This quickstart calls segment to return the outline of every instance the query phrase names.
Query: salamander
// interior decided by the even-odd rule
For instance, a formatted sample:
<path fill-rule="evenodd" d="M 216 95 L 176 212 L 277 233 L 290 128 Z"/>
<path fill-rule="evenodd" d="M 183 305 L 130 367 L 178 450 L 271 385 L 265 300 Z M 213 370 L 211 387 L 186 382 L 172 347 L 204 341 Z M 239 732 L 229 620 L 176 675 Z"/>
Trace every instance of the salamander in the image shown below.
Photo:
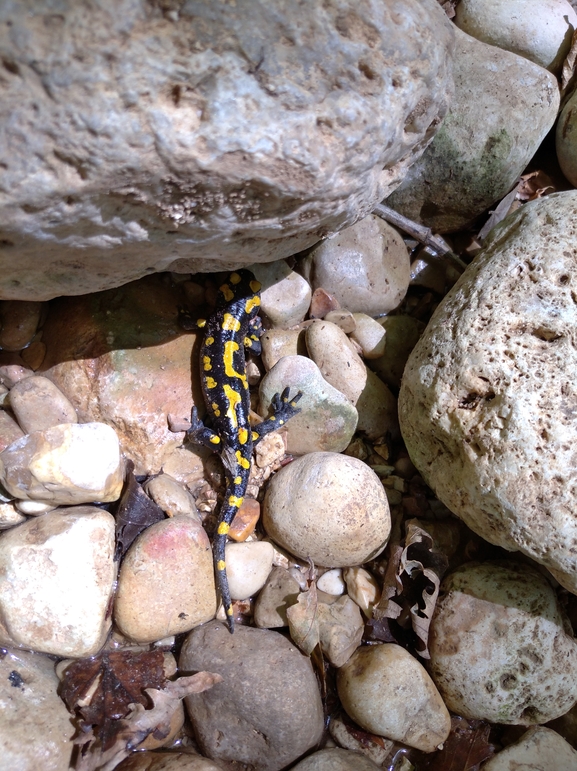
<path fill-rule="evenodd" d="M 260 354 L 260 284 L 252 273 L 244 268 L 231 273 L 227 281 L 219 288 L 215 312 L 206 320 L 199 320 L 193 323 L 191 317 L 181 312 L 181 325 L 188 329 L 201 328 L 204 333 L 200 354 L 200 365 L 202 389 L 208 415 L 207 426 L 199 419 L 196 407 L 192 408 L 191 425 L 186 438 L 193 443 L 205 445 L 220 455 L 225 471 L 226 487 L 213 542 L 213 549 L 216 583 L 225 610 L 229 631 L 234 632 L 233 611 L 226 571 L 225 547 L 231 522 L 243 502 L 249 478 L 253 447 L 267 434 L 275 430 L 300 411 L 296 404 L 303 394 L 299 391 L 291 400 L 289 387 L 272 398 L 273 414 L 257 426 L 251 427 L 249 420 L 250 396 L 246 373 L 245 348 Z"/>

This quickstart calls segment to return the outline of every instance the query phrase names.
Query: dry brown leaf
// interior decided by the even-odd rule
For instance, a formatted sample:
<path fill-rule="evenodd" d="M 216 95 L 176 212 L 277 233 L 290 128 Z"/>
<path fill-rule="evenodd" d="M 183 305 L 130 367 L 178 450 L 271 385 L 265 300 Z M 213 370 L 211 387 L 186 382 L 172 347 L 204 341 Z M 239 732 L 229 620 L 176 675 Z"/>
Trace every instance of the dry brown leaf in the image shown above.
<path fill-rule="evenodd" d="M 454 18 L 456 14 L 456 7 L 459 1 L 460 0 L 437 0 L 445 12 L 449 19 Z"/>
<path fill-rule="evenodd" d="M 451 719 L 451 731 L 441 750 L 433 755 L 430 762 L 426 767 L 427 771 L 478 771 L 480 764 L 494 755 L 494 748 L 489 742 L 490 725 L 480 720 L 469 720 L 454 715 Z"/>
<path fill-rule="evenodd" d="M 552 192 L 556 191 L 554 180 L 542 170 L 536 170 L 522 176 L 516 188 L 516 199 L 525 202 L 534 200 Z"/>
<path fill-rule="evenodd" d="M 561 102 L 560 110 L 563 108 L 565 103 L 570 96 L 577 79 L 577 29 L 573 33 L 570 49 L 566 57 L 562 67 L 560 82 Z"/>
<path fill-rule="evenodd" d="M 81 752 L 75 767 L 77 771 L 113 771 L 120 762 L 129 755 L 153 732 L 158 732 L 166 736 L 170 730 L 170 720 L 180 701 L 186 696 L 204 691 L 212 687 L 223 679 L 218 673 L 200 672 L 194 675 L 182 677 L 174 681 L 168 681 L 162 690 L 147 688 L 146 693 L 154 706 L 150 709 L 146 709 L 139 703 L 131 704 L 129 714 L 119 721 L 114 743 L 105 749 L 92 731 L 82 734 L 74 742 L 81 746 Z"/>
<path fill-rule="evenodd" d="M 315 647 L 319 642 L 319 624 L 317 618 L 317 608 L 318 604 L 316 582 L 312 581 L 306 591 L 300 593 L 296 603 L 287 608 L 287 617 L 289 624 L 289 629 L 292 640 L 306 655 L 310 655 Z"/>

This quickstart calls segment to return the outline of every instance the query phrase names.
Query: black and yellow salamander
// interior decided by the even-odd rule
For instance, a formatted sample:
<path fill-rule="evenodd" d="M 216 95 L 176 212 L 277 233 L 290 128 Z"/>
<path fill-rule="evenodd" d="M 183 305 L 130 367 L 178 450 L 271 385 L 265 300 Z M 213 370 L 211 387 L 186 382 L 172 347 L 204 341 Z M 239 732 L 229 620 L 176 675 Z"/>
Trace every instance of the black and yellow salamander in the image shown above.
<path fill-rule="evenodd" d="M 204 335 L 200 355 L 200 365 L 202 388 L 208 414 L 207 426 L 199 419 L 196 408 L 192 408 L 191 425 L 187 432 L 188 441 L 208 447 L 218 453 L 224 466 L 226 487 L 213 544 L 216 581 L 225 611 L 230 632 L 234 632 L 234 621 L 225 563 L 225 546 L 230 525 L 243 500 L 248 482 L 254 445 L 268 433 L 276 430 L 299 411 L 296 405 L 302 394 L 298 393 L 290 400 L 288 387 L 280 394 L 276 394 L 272 401 L 273 414 L 257 426 L 251 427 L 249 420 L 250 396 L 246 373 L 245 348 L 260 354 L 260 321 L 258 317 L 261 285 L 249 270 L 240 269 L 231 273 L 227 281 L 219 288 L 215 312 L 206 320 L 193 321 L 187 313 L 181 313 L 181 323 L 184 328 L 193 329 L 202 328 Z"/>

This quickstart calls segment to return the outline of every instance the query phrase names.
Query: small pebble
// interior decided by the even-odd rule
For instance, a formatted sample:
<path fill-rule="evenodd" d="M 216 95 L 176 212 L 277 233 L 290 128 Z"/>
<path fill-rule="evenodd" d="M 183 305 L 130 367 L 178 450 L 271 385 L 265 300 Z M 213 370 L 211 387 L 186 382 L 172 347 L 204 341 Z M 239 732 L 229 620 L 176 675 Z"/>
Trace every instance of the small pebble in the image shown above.
<path fill-rule="evenodd" d="M 397 400 L 385 383 L 374 373 L 374 372 L 366 369 L 366 386 L 355 404 L 358 414 L 357 430 L 363 432 L 369 439 L 374 440 L 384 437 L 388 437 L 395 440 L 400 437 L 400 433 L 398 417 Z"/>
<path fill-rule="evenodd" d="M 323 318 L 330 312 L 340 308 L 340 304 L 334 295 L 331 294 L 321 287 L 317 287 L 314 291 L 312 295 L 309 315 L 311 319 L 316 319 Z"/>
<path fill-rule="evenodd" d="M 287 452 L 294 454 L 301 454 L 318 451 L 340 452 L 346 448 L 352 438 L 358 422 L 358 414 L 355 408 L 345 396 L 325 380 L 314 362 L 304 356 L 286 356 L 278 361 L 262 380 L 259 391 L 260 401 L 259 413 L 267 418 L 272 398 L 277 393 L 281 393 L 286 386 L 290 386 L 290 396 L 294 397 L 299 390 L 304 394 L 297 404 L 301 411 L 287 422 Z"/>
<path fill-rule="evenodd" d="M 255 601 L 254 612 L 254 621 L 257 627 L 266 628 L 273 628 L 284 627 L 288 625 L 286 609 L 296 603 L 301 589 L 299 583 L 288 570 L 282 567 L 273 567 L 262 590 Z"/>
<path fill-rule="evenodd" d="M 244 542 L 254 531 L 257 523 L 260 517 L 260 505 L 257 500 L 249 498 L 245 498 L 243 504 L 237 512 L 232 522 L 228 533 L 228 537 L 237 542 Z"/>
<path fill-rule="evenodd" d="M 138 751 L 132 753 L 119 765 L 115 767 L 115 771 L 229 771 L 220 762 L 188 753 L 176 752 L 146 752 Z"/>
<path fill-rule="evenodd" d="M 347 397 L 352 405 L 356 404 L 365 387 L 367 379 L 367 372 L 366 367 L 342 329 L 336 325 L 324 320 L 316 320 L 306 330 L 305 338 L 308 351 L 310 357 L 318 367 L 324 379 L 331 385 Z"/>
<path fill-rule="evenodd" d="M 351 334 L 352 340 L 357 342 L 361 346 L 362 354 L 366 359 L 376 359 L 380 357 L 384 354 L 386 341 L 386 333 L 382 324 L 366 314 L 357 313 L 353 315 L 355 323 L 355 327 Z"/>
<path fill-rule="evenodd" d="M 255 264 L 250 267 L 258 281 L 262 284 L 261 297 L 261 310 L 263 315 L 275 327 L 290 327 L 303 320 L 310 306 L 312 290 L 306 280 L 300 275 L 290 269 L 284 259 L 275 262 L 263 264 Z"/>
<path fill-rule="evenodd" d="M 164 472 L 146 482 L 145 491 L 154 501 L 170 518 L 180 514 L 195 517 L 199 520 L 199 515 L 194 498 L 183 486 L 172 477 Z"/>
<path fill-rule="evenodd" d="M 141 643 L 151 642 L 186 631 L 213 618 L 216 611 L 216 596 L 211 546 L 205 531 L 195 518 L 185 515 L 177 515 L 172 518 L 155 523 L 142 532 L 130 547 L 123 560 L 119 576 L 114 611 L 115 622 L 122 633 L 132 640 Z"/>
<path fill-rule="evenodd" d="M 84 657 L 94 655 L 104 643 L 111 624 L 108 608 L 116 575 L 116 565 L 113 560 L 115 543 L 115 520 L 108 512 L 92 506 L 77 506 L 44 514 L 0 534 L 0 613 L 6 630 L 0 632 L 1 642 L 63 657 Z"/>
<path fill-rule="evenodd" d="M 351 718 L 367 731 L 408 745 L 424 752 L 433 752 L 447 739 L 451 726 L 450 715 L 433 682 L 422 665 L 401 646 L 389 643 L 359 648 L 337 674 L 337 688 L 344 709 Z"/>
<path fill-rule="evenodd" d="M 21 357 L 16 354 L 4 354 L 0 353 L 0 382 L 10 389 L 19 381 L 34 374 L 33 370 L 26 366 Z"/>
<path fill-rule="evenodd" d="M 355 331 L 356 325 L 355 315 L 349 311 L 344 309 L 340 309 L 338 310 L 330 311 L 324 316 L 324 320 L 337 325 L 345 334 L 349 334 Z"/>
<path fill-rule="evenodd" d="M 9 493 L 18 498 L 57 504 L 70 504 L 113 501 L 119 499 L 123 483 L 123 470 L 118 439 L 114 429 L 103 423 L 74 424 L 67 423 L 27 435 L 13 443 L 0 454 L 0 481 Z"/>
<path fill-rule="evenodd" d="M 78 422 L 76 411 L 71 403 L 58 387 L 45 377 L 38 375 L 34 375 L 16 383 L 10 392 L 10 405 L 19 424 L 23 431 L 28 434 L 37 431 L 41 431 L 61 424 Z"/>
<path fill-rule="evenodd" d="M 30 345 L 21 352 L 21 357 L 26 365 L 35 372 L 40 368 L 44 361 L 46 354 L 46 346 L 41 340 L 34 340 Z"/>
<path fill-rule="evenodd" d="M 317 581 L 317 587 L 319 590 L 331 595 L 338 596 L 342 595 L 347 590 L 343 578 L 343 571 L 339 568 L 334 568 L 322 574 Z"/>
<path fill-rule="evenodd" d="M 375 557 L 385 548 L 390 532 L 390 514 L 383 487 L 379 479 L 364 462 L 341 454 L 316 452 L 307 454 L 284 467 L 273 477 L 268 485 L 263 505 L 263 525 L 271 538 L 295 555 L 304 559 L 311 558 L 315 564 L 327 567 L 343 567 L 357 565 Z"/>
<path fill-rule="evenodd" d="M 14 504 L 18 511 L 19 511 L 23 514 L 30 516 L 38 516 L 56 508 L 53 504 L 30 500 L 17 500 Z"/>
<path fill-rule="evenodd" d="M 18 510 L 12 501 L 5 503 L 0 503 L 0 530 L 6 530 L 14 526 L 26 521 L 26 516 Z"/>
<path fill-rule="evenodd" d="M 227 543 L 225 550 L 225 557 L 230 594 L 233 600 L 243 600 L 251 597 L 262 589 L 272 569 L 274 550 L 271 544 L 266 541 L 252 541 L 243 543 Z"/>
<path fill-rule="evenodd" d="M 394 742 L 363 732 L 349 732 L 350 722 L 347 718 L 346 721 L 343 713 L 332 714 L 329 726 L 329 731 L 331 736 L 339 747 L 360 753 L 375 763 L 380 768 L 387 768 L 384 764 L 390 751 L 393 750 Z M 402 768 L 393 771 L 403 771 Z"/>

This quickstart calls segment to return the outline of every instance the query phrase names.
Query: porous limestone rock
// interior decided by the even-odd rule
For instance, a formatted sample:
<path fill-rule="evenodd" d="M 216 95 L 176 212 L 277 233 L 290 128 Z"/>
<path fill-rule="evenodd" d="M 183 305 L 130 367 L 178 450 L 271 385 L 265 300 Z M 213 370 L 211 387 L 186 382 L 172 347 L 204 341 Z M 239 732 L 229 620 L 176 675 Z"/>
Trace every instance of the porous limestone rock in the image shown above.
<path fill-rule="evenodd" d="M 110 288 L 155 271 L 215 270 L 287 257 L 362 217 L 396 185 L 433 136 L 446 111 L 452 91 L 452 28 L 435 0 L 367 0 L 304 4 L 297 14 L 291 0 L 252 0 L 235 5 L 222 0 L 209 3 L 89 2 L 26 0 L 0 7 L 1 103 L 0 296 L 7 299 L 40 299 Z"/>
<path fill-rule="evenodd" d="M 412 461 L 443 503 L 481 537 L 510 551 L 519 550 L 546 566 L 567 589 L 577 593 L 576 551 L 577 547 L 577 487 L 574 480 L 577 463 L 577 344 L 577 191 L 567 191 L 536 200 L 511 215 L 492 231 L 484 248 L 436 310 L 406 366 L 399 398 L 400 426 Z"/>
<path fill-rule="evenodd" d="M 569 621 L 549 581 L 532 565 L 509 562 L 466 563 L 444 579 L 430 629 L 429 646 L 431 658 L 429 672 L 450 710 L 465 717 L 506 724 L 530 725 L 550 721 L 566 713 L 577 702 L 577 647 Z"/>
<path fill-rule="evenodd" d="M 483 765 L 484 771 L 518 771 L 523 768 L 533 771 L 550 771 L 554 769 L 563 769 L 563 771 L 577 771 L 577 753 L 573 747 L 554 731 L 543 726 L 537 726 L 529 729 L 519 740 L 508 746 Z"/>
<path fill-rule="evenodd" d="M 402 184 L 387 200 L 387 204 L 406 216 L 441 232 L 458 230 L 468 225 L 488 207 L 507 193 L 532 157 L 556 119 L 559 102 L 559 91 L 555 77 L 537 64 L 511 53 L 479 41 L 456 28 L 455 93 L 448 115 L 425 153 L 409 170 Z"/>

